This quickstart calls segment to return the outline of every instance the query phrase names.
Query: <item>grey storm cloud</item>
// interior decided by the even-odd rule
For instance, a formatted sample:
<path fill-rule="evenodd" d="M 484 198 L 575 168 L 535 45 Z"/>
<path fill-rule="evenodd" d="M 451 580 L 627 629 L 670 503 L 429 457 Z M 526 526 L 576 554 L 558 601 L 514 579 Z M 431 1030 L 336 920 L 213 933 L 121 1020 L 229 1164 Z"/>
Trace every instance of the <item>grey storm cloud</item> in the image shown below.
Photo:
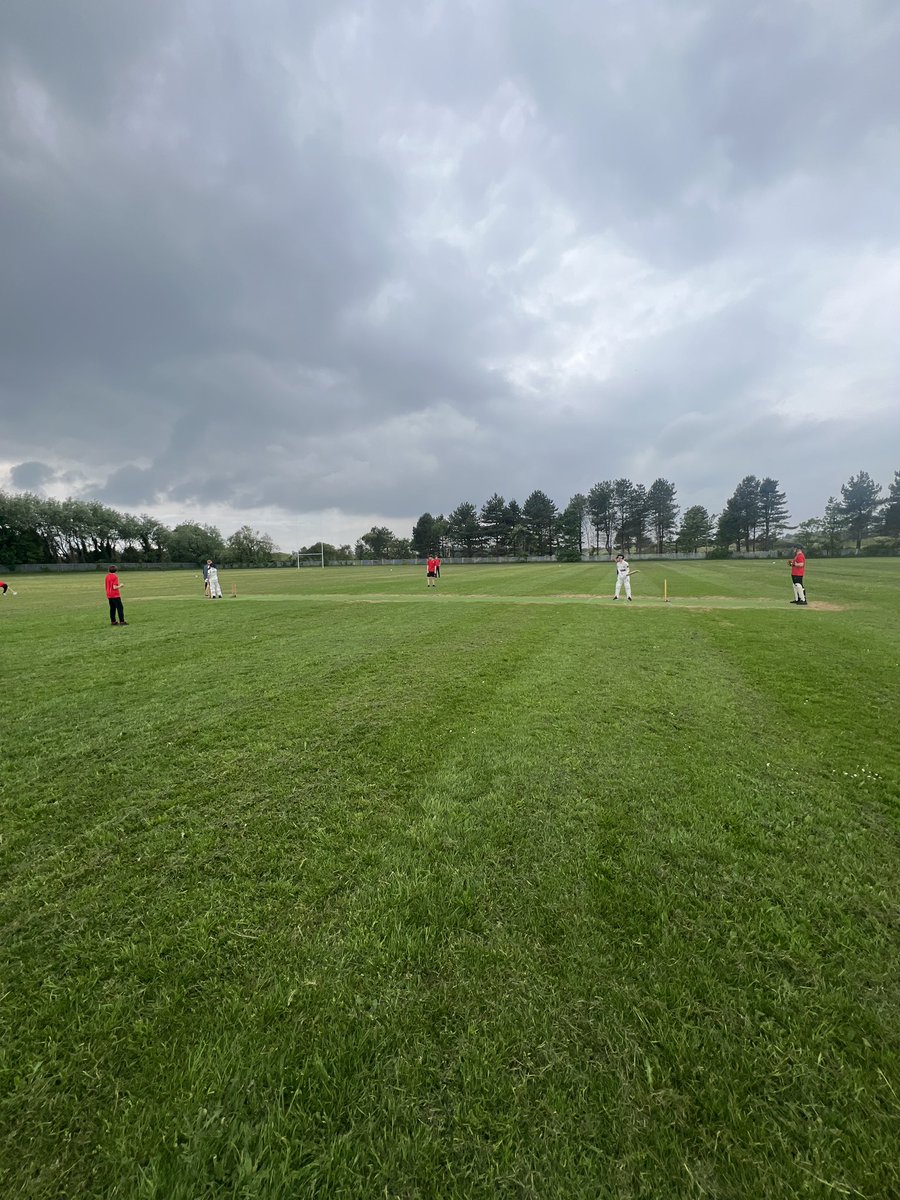
<path fill-rule="evenodd" d="M 538 486 L 562 502 L 602 477 L 672 478 L 682 502 L 720 505 L 744 473 L 779 477 L 798 520 L 814 512 L 860 467 L 886 481 L 898 463 L 900 359 L 892 314 L 900 310 L 900 10 L 885 1 L 795 0 L 738 6 L 692 1 L 487 0 L 481 5 L 267 0 L 241 7 L 204 0 L 159 0 L 151 5 L 14 1 L 5 7 L 0 67 L 0 222 L 5 246 L 0 302 L 0 467 L 10 486 L 94 494 L 119 507 L 248 518 L 329 511 L 350 521 L 407 520 L 498 492 L 521 499 Z"/>
<path fill-rule="evenodd" d="M 44 485 L 53 479 L 55 474 L 53 468 L 43 463 L 32 461 L 18 464 L 10 470 L 11 483 L 19 491 L 36 491 L 42 489 Z"/>

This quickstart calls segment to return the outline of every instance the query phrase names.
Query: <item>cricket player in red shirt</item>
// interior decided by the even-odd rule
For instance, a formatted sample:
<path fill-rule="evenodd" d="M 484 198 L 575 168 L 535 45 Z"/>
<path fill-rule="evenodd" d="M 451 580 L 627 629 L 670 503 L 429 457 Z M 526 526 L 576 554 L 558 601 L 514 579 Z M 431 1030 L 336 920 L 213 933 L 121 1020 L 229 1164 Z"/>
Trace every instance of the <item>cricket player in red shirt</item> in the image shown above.
<path fill-rule="evenodd" d="M 793 557 L 788 561 L 791 569 L 791 577 L 795 595 L 795 599 L 791 603 L 806 606 L 807 602 L 804 580 L 805 574 L 805 557 L 802 546 L 795 546 L 793 552 Z"/>
<path fill-rule="evenodd" d="M 428 587 L 436 587 L 436 581 L 439 561 L 432 555 L 427 558 L 426 577 Z"/>
<path fill-rule="evenodd" d="M 124 627 L 127 623 L 124 618 L 124 611 L 120 593 L 120 585 L 115 566 L 111 564 L 110 569 L 105 578 L 106 595 L 109 603 L 110 619 L 112 626 L 120 625 Z"/>

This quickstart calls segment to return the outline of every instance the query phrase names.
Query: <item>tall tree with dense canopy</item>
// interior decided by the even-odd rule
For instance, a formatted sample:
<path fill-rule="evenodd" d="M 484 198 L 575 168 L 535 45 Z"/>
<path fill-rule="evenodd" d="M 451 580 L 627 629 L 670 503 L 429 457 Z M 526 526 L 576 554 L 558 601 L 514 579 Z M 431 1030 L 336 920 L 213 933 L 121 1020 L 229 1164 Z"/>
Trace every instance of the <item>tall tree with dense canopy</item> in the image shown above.
<path fill-rule="evenodd" d="M 442 558 L 446 553 L 446 542 L 448 522 L 442 513 L 435 518 L 434 526 L 435 544 L 434 548 L 437 554 Z"/>
<path fill-rule="evenodd" d="M 8 564 L 48 562 L 53 560 L 45 556 L 42 540 L 38 533 L 36 519 L 36 503 L 38 498 L 31 493 L 13 494 L 0 491 L 0 562 Z"/>
<path fill-rule="evenodd" d="M 882 516 L 881 532 L 887 536 L 896 538 L 900 536 L 900 471 L 895 471 L 893 480 L 890 485 Z"/>
<path fill-rule="evenodd" d="M 514 498 L 505 504 L 503 517 L 504 529 L 504 543 L 507 553 L 523 553 L 522 549 L 526 535 L 525 526 L 521 505 Z"/>
<path fill-rule="evenodd" d="M 819 554 L 825 551 L 827 544 L 827 537 L 824 518 L 809 518 L 799 523 L 796 529 L 793 540 L 798 545 L 802 546 L 807 555 L 811 553 Z"/>
<path fill-rule="evenodd" d="M 60 561 L 64 556 L 61 533 L 63 522 L 61 502 L 52 498 L 44 499 L 35 496 L 34 515 L 36 531 L 45 548 L 46 562 Z M 85 531 L 86 535 L 90 534 L 89 526 Z"/>
<path fill-rule="evenodd" d="M 536 555 L 552 555 L 554 546 L 555 523 L 558 509 L 555 503 L 541 490 L 535 490 L 530 494 L 522 508 L 523 521 L 528 530 L 530 542 Z"/>
<path fill-rule="evenodd" d="M 609 480 L 595 483 L 589 491 L 587 497 L 587 506 L 588 518 L 594 533 L 594 550 L 599 553 L 601 543 L 609 555 L 612 549 L 615 518 L 613 503 L 613 485 Z"/>
<path fill-rule="evenodd" d="M 755 550 L 757 536 L 761 515 L 760 492 L 760 480 L 754 475 L 748 475 L 742 479 L 736 492 L 738 500 L 741 526 L 744 543 L 746 550 Z"/>
<path fill-rule="evenodd" d="M 884 502 L 881 497 L 881 487 L 874 482 L 867 472 L 861 471 L 855 476 L 851 476 L 847 483 L 842 486 L 842 508 L 847 521 L 850 533 L 855 540 L 857 552 L 861 547 L 861 541 L 867 534 L 874 521 L 875 515 Z"/>
<path fill-rule="evenodd" d="M 836 497 L 830 496 L 826 505 L 822 525 L 825 543 L 828 555 L 833 556 L 840 550 L 847 531 L 847 524 L 842 505 Z"/>
<path fill-rule="evenodd" d="M 685 553 L 693 553 L 709 544 L 712 534 L 712 520 L 706 508 L 700 505 L 695 505 L 688 508 L 683 515 L 682 523 L 677 535 L 677 543 L 678 549 Z"/>
<path fill-rule="evenodd" d="M 565 509 L 559 517 L 557 523 L 558 536 L 557 557 L 559 561 L 581 561 L 584 547 L 584 529 L 587 504 L 587 498 L 579 492 L 570 499 Z"/>
<path fill-rule="evenodd" d="M 716 543 L 723 550 L 734 544 L 739 553 L 743 529 L 739 502 L 734 495 L 728 499 L 719 516 L 716 533 Z"/>
<path fill-rule="evenodd" d="M 71 497 L 60 503 L 60 519 L 61 549 L 68 561 L 73 563 L 89 561 L 91 556 L 86 543 L 87 532 L 91 524 L 91 506 Z"/>
<path fill-rule="evenodd" d="M 357 556 L 361 558 L 374 558 L 379 559 L 390 556 L 391 549 L 396 539 L 392 531 L 386 527 L 373 527 L 367 533 L 362 536 L 357 544 Z"/>
<path fill-rule="evenodd" d="M 112 558 L 115 554 L 113 543 L 119 522 L 119 514 L 99 502 L 93 501 L 88 504 L 89 519 L 88 532 L 97 555 L 107 558 Z"/>
<path fill-rule="evenodd" d="M 140 544 L 143 561 L 161 561 L 163 557 L 165 538 L 167 531 L 165 526 L 155 518 L 147 514 L 141 514 L 137 519 L 137 534 Z"/>
<path fill-rule="evenodd" d="M 626 547 L 626 530 L 634 487 L 633 482 L 623 477 L 613 481 L 611 506 L 613 511 L 613 549 L 619 547 L 624 551 Z"/>
<path fill-rule="evenodd" d="M 135 544 L 139 542 L 140 528 L 140 520 L 132 514 L 125 513 L 119 516 L 117 531 L 117 539 L 120 544 L 119 556 L 128 561 L 135 561 L 141 556 Z M 216 529 L 220 546 L 219 552 L 221 556 L 221 548 L 224 544 L 220 535 Z M 215 527 L 206 526 L 201 528 L 211 529 Z M 214 557 L 212 554 L 206 557 Z"/>
<path fill-rule="evenodd" d="M 174 562 L 203 562 L 210 557 L 217 562 L 223 559 L 225 552 L 225 543 L 219 530 L 213 526 L 189 523 L 184 523 L 175 527 L 165 538 L 169 558 Z"/>
<path fill-rule="evenodd" d="M 788 523 L 789 516 L 785 493 L 779 490 L 778 481 L 766 476 L 761 482 L 758 489 L 760 544 L 762 549 L 770 549 Z"/>
<path fill-rule="evenodd" d="M 475 554 L 480 544 L 481 533 L 477 510 L 474 504 L 466 501 L 459 504 L 447 519 L 447 536 L 453 548 L 462 550 L 467 557 Z"/>
<path fill-rule="evenodd" d="M 658 477 L 651 485 L 647 493 L 648 513 L 655 540 L 657 553 L 663 553 L 665 544 L 671 537 L 676 526 L 678 511 L 675 485 L 669 481 Z"/>
<path fill-rule="evenodd" d="M 248 525 L 244 525 L 230 536 L 226 544 L 224 557 L 230 562 L 245 563 L 260 563 L 272 561 L 275 549 L 272 539 L 266 534 L 254 530 Z"/>
<path fill-rule="evenodd" d="M 623 528 L 625 542 L 623 544 L 629 546 L 633 544 L 637 553 L 642 553 L 648 537 L 648 525 L 650 514 L 648 494 L 646 488 L 641 484 L 636 484 L 632 489 L 628 502 L 626 519 Z"/>
<path fill-rule="evenodd" d="M 747 550 L 755 549 L 756 538 L 760 519 L 760 482 L 756 476 L 750 475 L 743 478 L 727 502 L 719 519 L 719 527 L 717 533 L 717 542 L 722 546 L 734 544 L 737 553 L 741 552 L 742 546 Z"/>
<path fill-rule="evenodd" d="M 426 557 L 438 548 L 439 536 L 439 531 L 436 527 L 436 520 L 430 512 L 425 512 L 419 518 L 412 529 L 411 544 L 416 556 L 422 558 Z"/>
<path fill-rule="evenodd" d="M 505 518 L 506 504 L 502 496 L 495 492 L 491 498 L 482 505 L 479 516 L 482 537 L 495 555 L 500 555 L 505 544 L 508 527 Z"/>
<path fill-rule="evenodd" d="M 579 551 L 583 553 L 585 546 L 585 541 L 587 534 L 588 521 L 587 514 L 587 499 L 585 495 L 579 492 L 570 499 L 568 507 L 572 513 L 577 513 L 579 521 L 578 534 L 578 541 Z"/>
<path fill-rule="evenodd" d="M 506 553 L 521 556 L 527 553 L 528 539 L 528 531 L 522 507 L 515 499 L 511 499 L 505 506 L 503 519 L 504 525 L 504 546 Z"/>

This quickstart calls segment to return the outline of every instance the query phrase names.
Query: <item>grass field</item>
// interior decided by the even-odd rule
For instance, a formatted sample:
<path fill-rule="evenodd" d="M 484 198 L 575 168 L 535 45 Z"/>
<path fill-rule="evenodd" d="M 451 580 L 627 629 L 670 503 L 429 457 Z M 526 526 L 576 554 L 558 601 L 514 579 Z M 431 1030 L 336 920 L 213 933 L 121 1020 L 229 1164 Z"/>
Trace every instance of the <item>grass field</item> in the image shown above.
<path fill-rule="evenodd" d="M 437 593 L 426 593 L 424 571 L 396 568 L 221 573 L 225 600 L 207 602 L 193 573 L 122 573 L 127 629 L 109 629 L 101 576 L 13 576 L 19 596 L 0 598 L 2 828 L 0 832 L 0 1196 L 40 1200 L 259 1198 L 772 1198 L 900 1197 L 900 561 L 811 562 L 809 609 L 792 606 L 787 566 L 765 562 L 641 565 L 633 604 L 611 602 L 612 569 L 590 565 L 446 568 Z"/>

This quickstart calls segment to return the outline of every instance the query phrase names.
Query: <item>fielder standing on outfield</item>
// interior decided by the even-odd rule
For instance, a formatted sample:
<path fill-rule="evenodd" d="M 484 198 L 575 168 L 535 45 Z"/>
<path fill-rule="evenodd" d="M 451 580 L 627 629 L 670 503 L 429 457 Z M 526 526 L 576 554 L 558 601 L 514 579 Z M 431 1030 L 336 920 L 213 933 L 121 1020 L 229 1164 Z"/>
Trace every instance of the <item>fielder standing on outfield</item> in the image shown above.
<path fill-rule="evenodd" d="M 793 548 L 793 556 L 789 561 L 792 583 L 795 595 L 795 599 L 791 603 L 806 606 L 807 602 L 805 587 L 805 556 L 801 545 Z"/>
<path fill-rule="evenodd" d="M 618 600 L 624 584 L 625 593 L 628 601 L 632 601 L 632 597 L 630 577 L 630 567 L 623 554 L 619 553 L 616 557 L 616 571 L 617 573 L 614 600 Z"/>
<path fill-rule="evenodd" d="M 105 579 L 105 588 L 109 606 L 111 624 L 114 628 L 117 624 L 123 626 L 127 625 L 124 616 L 124 610 L 120 594 L 120 585 L 115 565 L 111 565 Z"/>

